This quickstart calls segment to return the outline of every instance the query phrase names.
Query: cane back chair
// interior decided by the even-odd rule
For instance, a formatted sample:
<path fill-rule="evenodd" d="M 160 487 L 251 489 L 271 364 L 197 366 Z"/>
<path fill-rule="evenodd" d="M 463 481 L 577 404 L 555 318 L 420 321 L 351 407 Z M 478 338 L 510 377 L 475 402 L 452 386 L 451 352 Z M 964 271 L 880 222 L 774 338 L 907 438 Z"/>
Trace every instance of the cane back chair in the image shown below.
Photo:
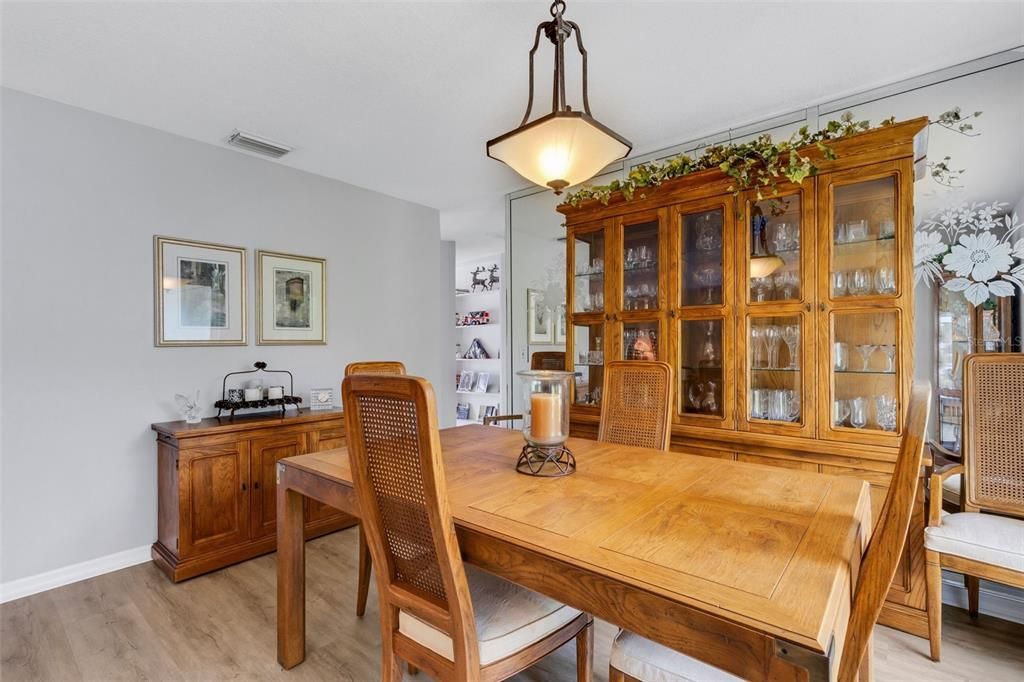
<path fill-rule="evenodd" d="M 402 661 L 440 680 L 505 680 L 569 641 L 576 638 L 578 679 L 589 680 L 592 667 L 592 620 L 589 615 L 484 572 L 463 565 L 447 496 L 433 391 L 428 382 L 418 377 L 353 375 L 345 378 L 342 387 L 349 437 L 348 451 L 363 525 L 375 566 L 379 597 L 384 681 L 402 679 Z"/>
<path fill-rule="evenodd" d="M 853 682 L 864 672 L 871 672 L 870 642 L 872 631 L 880 613 L 903 550 L 918 488 L 930 401 L 930 388 L 925 384 L 916 384 L 913 389 L 905 423 L 905 428 L 890 485 L 875 529 L 864 553 L 853 597 L 836 679 L 840 682 Z M 609 682 L 687 682 L 735 681 L 740 679 L 707 664 L 629 632 L 621 631 L 612 643 Z"/>
<path fill-rule="evenodd" d="M 598 437 L 599 441 L 664 450 L 668 450 L 671 434 L 671 412 L 673 380 L 673 370 L 667 362 L 641 361 L 612 361 L 605 364 L 602 394 L 602 406 Z"/>
<path fill-rule="evenodd" d="M 358 579 L 356 613 L 361 618 L 365 613 L 366 604 L 368 597 L 372 560 L 367 544 L 364 530 L 360 524 L 359 534 Z M 398 361 L 362 361 L 348 364 L 345 369 L 345 377 L 356 374 L 381 374 L 406 375 L 406 370 L 404 364 Z"/>
<path fill-rule="evenodd" d="M 931 495 L 928 525 L 925 530 L 927 607 L 931 657 L 938 662 L 941 652 L 942 567 L 965 574 L 970 615 L 977 618 L 979 602 L 979 577 L 1024 589 L 1024 353 L 981 353 L 968 355 L 964 363 L 963 399 L 964 403 L 963 446 L 963 463 L 932 473 L 929 486 Z M 942 492 L 945 480 L 957 475 L 963 476 L 962 512 L 947 514 L 942 509 Z"/>

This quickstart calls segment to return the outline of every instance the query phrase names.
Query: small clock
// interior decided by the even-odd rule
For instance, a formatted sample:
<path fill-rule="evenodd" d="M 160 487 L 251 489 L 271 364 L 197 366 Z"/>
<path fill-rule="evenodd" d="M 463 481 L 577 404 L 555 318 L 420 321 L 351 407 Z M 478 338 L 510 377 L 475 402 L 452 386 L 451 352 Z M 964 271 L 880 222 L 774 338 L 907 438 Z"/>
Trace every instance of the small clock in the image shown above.
<path fill-rule="evenodd" d="M 334 409 L 334 388 L 313 388 L 311 391 L 310 410 Z"/>

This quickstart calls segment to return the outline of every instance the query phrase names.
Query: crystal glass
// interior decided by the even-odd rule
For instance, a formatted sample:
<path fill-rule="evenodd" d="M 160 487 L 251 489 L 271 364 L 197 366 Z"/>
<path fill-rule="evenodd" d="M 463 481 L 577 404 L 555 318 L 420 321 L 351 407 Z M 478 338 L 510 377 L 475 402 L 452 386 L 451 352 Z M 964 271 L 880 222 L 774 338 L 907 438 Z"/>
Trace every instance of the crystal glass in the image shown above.
<path fill-rule="evenodd" d="M 703 382 L 695 382 L 690 384 L 687 391 L 689 403 L 693 409 L 692 411 L 709 414 L 714 414 L 718 413 L 719 407 L 718 408 L 717 386 L 716 382 L 712 380 L 708 380 Z"/>
<path fill-rule="evenodd" d="M 870 371 L 870 358 L 878 347 L 876 344 L 859 344 L 855 346 L 861 357 L 863 362 L 862 371 L 866 372 Z"/>
<path fill-rule="evenodd" d="M 850 273 L 849 278 L 848 288 L 850 295 L 857 296 L 862 296 L 871 293 L 872 285 L 872 274 L 870 268 L 857 268 Z"/>
<path fill-rule="evenodd" d="M 832 287 L 833 297 L 836 298 L 846 296 L 848 292 L 848 275 L 846 271 L 840 271 L 832 272 Z"/>
<path fill-rule="evenodd" d="M 866 398 L 862 397 L 855 397 L 849 401 L 850 411 L 850 420 L 851 426 L 858 429 L 863 428 L 867 424 L 868 418 L 868 402 Z"/>
<path fill-rule="evenodd" d="M 894 269 L 888 265 L 882 265 L 876 268 L 874 275 L 874 287 L 876 292 L 880 294 L 887 295 L 895 294 L 897 290 L 896 281 L 896 277 Z"/>
<path fill-rule="evenodd" d="M 832 416 L 833 426 L 843 426 L 850 415 L 850 403 L 846 400 L 835 400 L 833 404 Z"/>
<path fill-rule="evenodd" d="M 716 291 L 720 290 L 721 278 L 721 270 L 713 266 L 705 266 L 695 271 L 695 278 L 697 282 L 704 290 L 704 295 L 701 303 L 705 305 L 711 305 L 715 304 L 715 295 Z"/>
<path fill-rule="evenodd" d="M 523 436 L 529 444 L 542 447 L 551 447 L 563 444 L 569 435 L 570 382 L 574 373 L 564 371 L 534 370 L 525 370 L 516 373 L 521 380 L 523 403 Z"/>
<path fill-rule="evenodd" d="M 779 351 L 782 335 L 782 331 L 780 327 L 776 325 L 767 325 L 765 328 L 765 339 L 768 350 L 768 368 L 779 368 Z"/>
<path fill-rule="evenodd" d="M 573 312 L 603 311 L 604 269 L 604 229 L 595 231 L 579 233 L 574 238 L 574 269 L 575 275 Z"/>
<path fill-rule="evenodd" d="M 722 234 L 724 219 L 724 209 L 718 208 L 679 216 L 680 250 L 679 254 L 682 286 L 678 306 L 704 305 L 719 305 L 722 300 L 722 284 L 723 248 Z"/>
<path fill-rule="evenodd" d="M 843 342 L 835 342 L 833 345 L 834 370 L 844 372 L 848 370 L 849 362 L 849 345 Z"/>
<path fill-rule="evenodd" d="M 706 329 L 705 338 L 702 344 L 700 358 L 701 362 L 711 366 L 718 365 L 718 351 L 715 342 L 715 327 L 712 321 L 706 322 Z"/>
<path fill-rule="evenodd" d="M 776 421 L 784 421 L 789 422 L 796 421 L 799 417 L 799 399 L 796 391 L 789 389 L 771 390 L 770 396 L 769 419 Z"/>
<path fill-rule="evenodd" d="M 720 227 L 715 221 L 716 213 L 705 213 L 697 217 L 696 222 L 696 228 L 697 232 L 696 245 L 697 249 L 704 251 L 712 251 L 720 248 L 722 244 L 721 238 Z"/>
<path fill-rule="evenodd" d="M 793 249 L 796 243 L 798 233 L 795 225 L 785 222 L 779 222 L 774 225 L 774 231 L 773 244 L 776 251 L 787 251 Z"/>
<path fill-rule="evenodd" d="M 751 363 L 753 368 L 763 368 L 766 364 L 766 353 L 767 349 L 766 338 L 766 327 L 763 325 L 752 325 L 750 331 L 752 358 Z"/>
<path fill-rule="evenodd" d="M 879 428 L 885 431 L 895 432 L 897 424 L 897 403 L 894 397 L 886 395 L 880 395 L 875 397 L 876 422 Z"/>
<path fill-rule="evenodd" d="M 800 326 L 795 324 L 782 326 L 782 340 L 786 345 L 789 357 L 788 369 L 798 369 L 800 365 L 799 360 L 799 352 Z"/>
<path fill-rule="evenodd" d="M 890 373 L 895 372 L 895 367 L 896 345 L 892 344 L 882 344 L 877 347 L 885 354 L 887 362 L 885 371 Z"/>
<path fill-rule="evenodd" d="M 762 302 L 771 300 L 772 296 L 772 290 L 774 285 L 771 277 L 761 277 L 757 278 L 752 278 L 752 301 L 757 302 Z"/>
<path fill-rule="evenodd" d="M 864 219 L 848 222 L 846 226 L 847 242 L 860 242 L 868 239 L 868 221 Z"/>
<path fill-rule="evenodd" d="M 751 396 L 750 419 L 768 420 L 769 416 L 770 402 L 772 393 L 771 389 L 760 388 L 751 390 Z"/>

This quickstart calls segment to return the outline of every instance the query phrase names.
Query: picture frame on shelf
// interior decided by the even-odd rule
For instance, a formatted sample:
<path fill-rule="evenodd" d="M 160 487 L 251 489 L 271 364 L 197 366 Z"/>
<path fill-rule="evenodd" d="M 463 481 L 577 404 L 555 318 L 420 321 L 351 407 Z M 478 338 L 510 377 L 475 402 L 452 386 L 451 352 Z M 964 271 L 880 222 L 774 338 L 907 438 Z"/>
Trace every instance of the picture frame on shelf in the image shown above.
<path fill-rule="evenodd" d="M 479 372 L 476 379 L 474 391 L 483 393 L 487 392 L 489 382 L 490 374 L 489 372 Z"/>
<path fill-rule="evenodd" d="M 334 408 L 334 388 L 313 388 L 310 392 L 310 410 L 325 410 Z"/>
<path fill-rule="evenodd" d="M 550 345 L 553 341 L 552 317 L 550 309 L 544 304 L 542 291 L 534 289 L 527 289 L 527 300 L 528 344 L 545 345 Z"/>
<path fill-rule="evenodd" d="M 260 250 L 256 252 L 257 286 L 256 306 L 257 312 L 257 345 L 326 345 L 326 259 Z"/>
<path fill-rule="evenodd" d="M 460 376 L 457 390 L 460 392 L 470 392 L 473 390 L 475 375 L 474 371 L 464 370 Z"/>
<path fill-rule="evenodd" d="M 483 407 L 483 412 L 482 417 L 490 417 L 498 415 L 498 405 L 488 405 Z"/>
<path fill-rule="evenodd" d="M 467 403 L 458 403 L 456 407 L 456 418 L 462 420 L 470 420 L 470 405 Z"/>
<path fill-rule="evenodd" d="M 247 345 L 246 298 L 246 248 L 155 235 L 154 243 L 154 345 L 158 347 Z"/>

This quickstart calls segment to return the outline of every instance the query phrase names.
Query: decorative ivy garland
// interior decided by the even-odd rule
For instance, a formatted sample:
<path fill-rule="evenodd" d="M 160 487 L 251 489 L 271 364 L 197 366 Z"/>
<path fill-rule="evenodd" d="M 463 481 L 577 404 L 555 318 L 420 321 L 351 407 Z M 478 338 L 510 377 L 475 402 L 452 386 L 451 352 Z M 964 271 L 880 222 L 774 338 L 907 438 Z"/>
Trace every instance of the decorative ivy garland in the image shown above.
<path fill-rule="evenodd" d="M 825 159 L 836 159 L 836 154 L 827 142 L 848 137 L 873 129 L 868 120 L 855 121 L 852 112 L 846 112 L 837 120 L 831 120 L 821 129 L 812 133 L 806 125 L 788 140 L 775 143 L 769 134 L 763 134 L 749 142 L 708 146 L 696 160 L 684 153 L 660 162 L 645 163 L 633 168 L 624 180 L 616 180 L 606 185 L 586 186 L 567 195 L 564 203 L 577 207 L 588 200 L 596 200 L 607 206 L 613 192 L 621 192 L 625 200 L 630 201 L 637 195 L 637 191 L 658 186 L 667 180 L 714 168 L 718 168 L 733 180 L 729 188 L 734 194 L 756 189 L 757 200 L 778 197 L 778 184 L 784 180 L 796 183 L 816 174 L 818 169 L 809 157 L 800 154 L 799 150 L 815 145 Z M 964 117 L 957 107 L 941 114 L 938 119 L 929 122 L 968 136 L 974 135 L 969 119 L 981 116 L 981 111 Z M 947 156 L 943 161 L 932 166 L 932 177 L 942 184 L 952 185 L 961 171 L 950 170 Z M 893 125 L 895 118 L 891 117 L 881 121 L 878 127 Z M 645 198 L 642 191 L 638 197 Z"/>

